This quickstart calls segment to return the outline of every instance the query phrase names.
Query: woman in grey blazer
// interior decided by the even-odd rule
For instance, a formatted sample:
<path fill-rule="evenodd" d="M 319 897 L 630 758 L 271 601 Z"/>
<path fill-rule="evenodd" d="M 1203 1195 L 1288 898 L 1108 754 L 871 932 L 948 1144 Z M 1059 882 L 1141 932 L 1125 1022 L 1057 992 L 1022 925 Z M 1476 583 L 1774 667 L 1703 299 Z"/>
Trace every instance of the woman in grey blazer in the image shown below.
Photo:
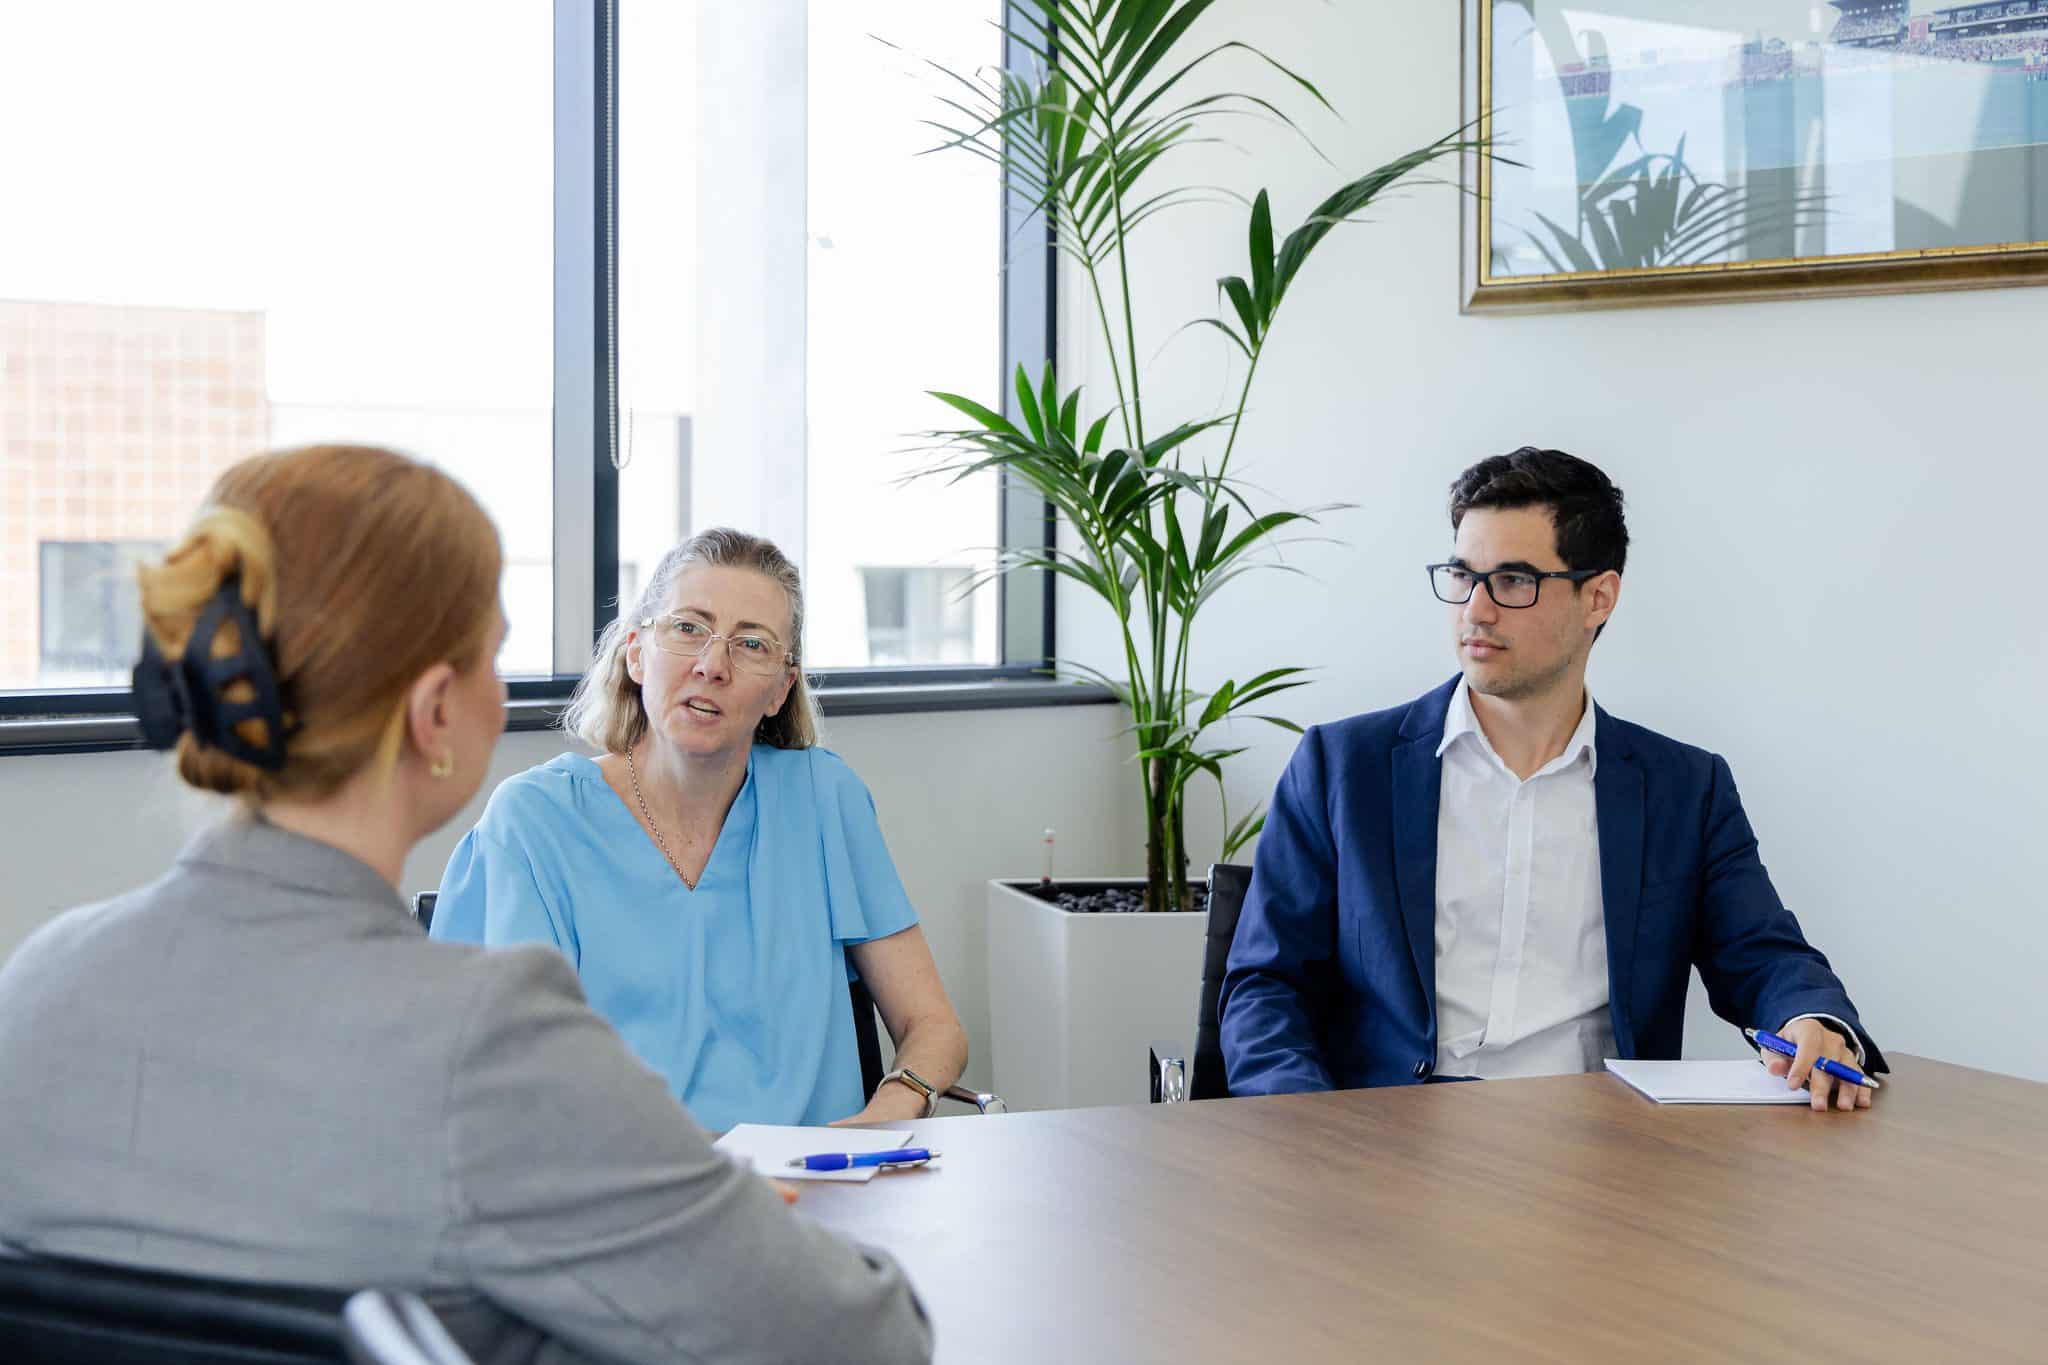
<path fill-rule="evenodd" d="M 397 895 L 406 853 L 475 794 L 503 722 L 504 691 L 491 662 L 503 634 L 498 535 L 475 500 L 438 470 L 376 448 L 315 447 L 254 457 L 227 471 L 185 540 L 141 576 L 146 638 L 135 691 L 146 733 L 191 785 L 237 798 L 239 809 L 190 844 L 160 880 L 112 901 L 68 912 L 34 935 L 0 971 L 0 1086 L 10 1113 L 0 1132 L 0 1240 L 26 1251 L 236 1280 L 327 1286 L 392 1285 L 434 1292 L 459 1337 L 482 1358 L 569 1361 L 926 1361 L 931 1329 L 899 1269 L 882 1254 L 857 1250 L 789 1211 L 769 1183 L 731 1164 L 582 998 L 574 972 L 552 948 L 493 951 L 427 941 Z"/>

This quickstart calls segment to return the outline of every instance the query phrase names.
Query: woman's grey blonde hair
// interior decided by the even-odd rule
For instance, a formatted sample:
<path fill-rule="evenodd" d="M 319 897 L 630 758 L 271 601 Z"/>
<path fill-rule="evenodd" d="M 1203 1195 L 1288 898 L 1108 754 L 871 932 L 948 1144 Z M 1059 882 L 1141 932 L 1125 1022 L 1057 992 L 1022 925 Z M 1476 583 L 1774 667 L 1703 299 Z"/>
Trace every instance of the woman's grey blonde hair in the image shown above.
<path fill-rule="evenodd" d="M 562 728 L 591 747 L 610 753 L 627 753 L 648 731 L 649 723 L 639 686 L 627 669 L 628 635 L 644 620 L 662 610 L 683 568 L 698 564 L 751 570 L 766 575 L 782 587 L 788 598 L 792 627 L 791 649 L 796 660 L 796 680 L 781 710 L 759 723 L 754 740 L 787 750 L 813 747 L 818 737 L 813 692 L 801 666 L 804 634 L 804 597 L 799 569 L 770 540 L 729 528 L 714 528 L 691 537 L 663 555 L 635 603 L 625 605 L 600 636 L 590 665 L 562 717 Z"/>

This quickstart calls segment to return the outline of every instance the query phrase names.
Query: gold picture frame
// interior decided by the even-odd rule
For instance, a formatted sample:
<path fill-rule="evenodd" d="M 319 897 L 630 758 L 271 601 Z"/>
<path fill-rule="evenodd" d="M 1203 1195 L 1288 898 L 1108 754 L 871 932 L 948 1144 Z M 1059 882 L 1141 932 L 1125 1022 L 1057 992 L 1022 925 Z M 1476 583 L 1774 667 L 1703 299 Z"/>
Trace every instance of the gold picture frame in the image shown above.
<path fill-rule="evenodd" d="M 1463 0 L 1462 68 L 1465 121 L 1493 154 L 1464 158 L 1461 312 L 1515 312 L 2048 284 L 2048 0 L 2004 0 L 1930 7 L 1922 0 L 1835 0 L 1807 9 L 1808 19 L 1833 10 L 1831 26 L 1789 39 L 1766 31 L 1701 28 L 1700 7 L 1677 0 Z M 1980 146 L 1954 148 L 1954 91 L 1982 91 Z M 1959 182 L 1986 190 L 1960 196 L 1954 224 L 1926 206 Z M 1686 150 L 1695 131 L 1718 140 L 1707 153 Z M 1914 102 L 1945 92 L 1918 127 Z M 1739 3 L 1708 7 L 1718 18 L 1763 6 Z M 1858 158 L 1830 161 L 1837 141 L 1857 146 Z M 1884 118 L 1895 139 L 1887 166 Z"/>

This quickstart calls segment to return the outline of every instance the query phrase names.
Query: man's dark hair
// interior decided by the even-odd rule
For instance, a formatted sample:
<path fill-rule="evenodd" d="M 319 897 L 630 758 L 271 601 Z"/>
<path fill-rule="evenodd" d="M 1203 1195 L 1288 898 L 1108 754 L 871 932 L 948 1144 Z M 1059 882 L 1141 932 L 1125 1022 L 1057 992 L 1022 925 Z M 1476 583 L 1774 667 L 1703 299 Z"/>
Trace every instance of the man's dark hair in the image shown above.
<path fill-rule="evenodd" d="M 1623 570 L 1629 539 L 1623 515 L 1623 493 L 1597 466 L 1562 451 L 1525 446 L 1510 453 L 1486 458 L 1463 472 L 1450 487 L 1450 518 L 1454 535 L 1467 512 L 1474 509 L 1512 509 L 1545 505 L 1552 515 L 1557 553 L 1568 569 Z"/>

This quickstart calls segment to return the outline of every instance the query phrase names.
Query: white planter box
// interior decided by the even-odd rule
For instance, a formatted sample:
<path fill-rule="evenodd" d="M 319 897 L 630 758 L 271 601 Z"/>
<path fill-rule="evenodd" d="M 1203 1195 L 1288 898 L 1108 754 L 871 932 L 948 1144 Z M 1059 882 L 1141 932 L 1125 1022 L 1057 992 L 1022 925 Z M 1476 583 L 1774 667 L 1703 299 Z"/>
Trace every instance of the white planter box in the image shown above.
<path fill-rule="evenodd" d="M 990 881 L 986 898 L 991 1061 L 995 1088 L 1013 1111 L 1148 1102 L 1147 1047 L 1155 1039 L 1172 1039 L 1192 1048 L 1199 1003 L 1206 916 L 1204 912 L 1071 914 L 1020 889 L 1033 883 Z M 1080 884 L 1143 885 L 1140 879 L 1102 878 Z"/>

